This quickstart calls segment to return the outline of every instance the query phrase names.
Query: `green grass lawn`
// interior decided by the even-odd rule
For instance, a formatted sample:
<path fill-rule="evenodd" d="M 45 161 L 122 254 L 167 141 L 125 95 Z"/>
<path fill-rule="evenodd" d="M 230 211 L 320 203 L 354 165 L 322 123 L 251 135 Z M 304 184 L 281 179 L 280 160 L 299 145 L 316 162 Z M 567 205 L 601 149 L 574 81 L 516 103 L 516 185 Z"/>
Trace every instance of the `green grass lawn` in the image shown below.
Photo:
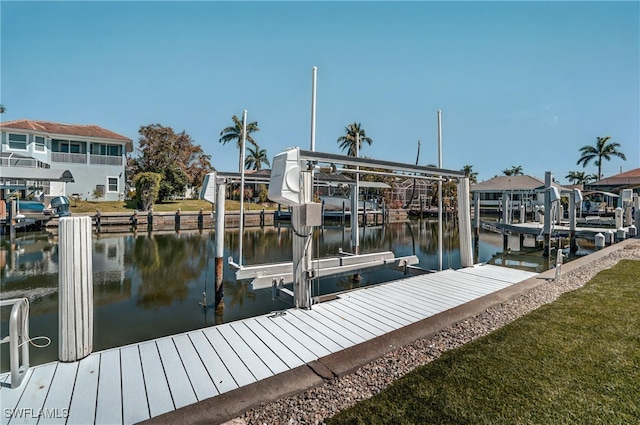
<path fill-rule="evenodd" d="M 555 302 L 548 304 L 488 335 L 457 349 L 445 353 L 438 359 L 413 371 L 376 396 L 340 413 L 326 422 L 330 424 L 530 424 L 640 424 L 640 261 L 623 260 L 611 269 L 601 272 L 583 288 L 563 295 Z"/>
<path fill-rule="evenodd" d="M 72 213 L 95 213 L 98 209 L 102 212 L 132 212 L 136 209 L 136 205 L 135 201 L 106 201 L 96 202 L 81 200 L 75 200 L 71 199 L 71 209 Z M 187 199 L 185 200 L 176 200 L 153 204 L 153 210 L 156 212 L 175 212 L 178 208 L 182 211 L 198 211 L 202 209 L 206 212 L 210 212 L 212 208 L 210 203 L 202 200 Z M 264 208 L 268 210 L 272 210 L 276 208 L 271 203 L 263 205 L 245 202 L 244 206 L 245 210 L 261 210 Z M 225 203 L 225 209 L 229 211 L 239 210 L 239 201 L 233 201 L 227 200 Z"/>

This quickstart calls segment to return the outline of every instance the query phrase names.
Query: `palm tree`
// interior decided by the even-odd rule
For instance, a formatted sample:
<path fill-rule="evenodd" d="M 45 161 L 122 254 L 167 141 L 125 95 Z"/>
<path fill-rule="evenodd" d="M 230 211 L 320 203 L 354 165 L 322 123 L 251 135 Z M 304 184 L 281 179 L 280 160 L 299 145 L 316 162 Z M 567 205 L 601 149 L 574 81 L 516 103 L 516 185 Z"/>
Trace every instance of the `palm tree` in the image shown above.
<path fill-rule="evenodd" d="M 573 184 L 579 185 L 580 184 L 584 184 L 588 183 L 592 181 L 598 180 L 597 175 L 593 174 L 588 175 L 584 172 L 576 171 L 569 171 L 569 173 L 564 177 L 568 180 Z"/>
<path fill-rule="evenodd" d="M 235 115 L 231 117 L 235 125 L 224 128 L 221 132 L 219 142 L 223 144 L 223 145 L 230 141 L 236 141 L 239 151 L 241 148 L 243 133 L 243 124 L 241 119 L 240 119 Z M 250 134 L 260 130 L 258 127 L 258 123 L 254 121 L 255 122 L 247 123 L 246 134 L 246 141 L 257 147 L 256 143 Z M 241 172 L 243 164 L 242 152 L 239 153 L 239 172 Z"/>
<path fill-rule="evenodd" d="M 477 183 L 477 178 L 478 174 L 477 172 L 473 172 L 472 167 L 474 166 L 470 165 L 464 165 L 462 169 L 460 170 L 465 176 L 469 178 L 470 183 L 473 184 Z"/>
<path fill-rule="evenodd" d="M 3 106 L 5 105 L 0 104 L 0 114 L 4 113 L 6 110 L 7 109 Z"/>
<path fill-rule="evenodd" d="M 616 156 L 626 161 L 626 156 L 617 149 L 622 145 L 616 142 L 612 142 L 608 143 L 611 138 L 609 135 L 605 137 L 597 137 L 596 146 L 586 145 L 579 149 L 581 156 L 576 165 L 582 164 L 585 168 L 592 159 L 596 159 L 595 164 L 598 168 L 598 180 L 602 178 L 602 172 L 601 167 L 603 158 L 609 161 L 612 156 Z"/>
<path fill-rule="evenodd" d="M 248 148 L 249 154 L 245 160 L 245 169 L 261 170 L 261 166 L 263 163 L 268 166 L 271 166 L 265 149 L 261 149 L 257 144 L 254 148 L 250 147 Z"/>
<path fill-rule="evenodd" d="M 512 176 L 523 175 L 523 170 L 522 166 L 518 165 L 519 166 L 513 166 L 509 169 L 506 169 L 502 170 L 502 173 L 507 176 Z"/>
<path fill-rule="evenodd" d="M 356 157 L 356 143 L 357 135 L 359 135 L 359 141 L 358 152 L 361 148 L 363 143 L 372 144 L 372 139 L 366 136 L 365 132 L 360 123 L 354 122 L 345 127 L 346 134 L 345 136 L 341 136 L 336 140 L 342 150 L 347 150 L 347 155 Z"/>

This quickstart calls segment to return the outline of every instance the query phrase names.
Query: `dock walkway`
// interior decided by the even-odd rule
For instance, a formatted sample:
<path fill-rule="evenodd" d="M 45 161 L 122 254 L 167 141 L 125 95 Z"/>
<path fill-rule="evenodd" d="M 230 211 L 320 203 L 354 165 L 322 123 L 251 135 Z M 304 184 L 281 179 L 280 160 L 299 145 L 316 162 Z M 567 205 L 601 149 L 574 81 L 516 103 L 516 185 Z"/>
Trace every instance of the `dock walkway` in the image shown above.
<path fill-rule="evenodd" d="M 282 312 L 242 320 L 94 353 L 79 362 L 70 363 L 54 362 L 32 367 L 19 388 L 10 389 L 10 373 L 0 374 L 0 404 L 3 412 L 0 424 L 118 424 L 136 423 L 232 391 L 333 354 L 503 289 L 536 275 L 529 272 L 487 265 L 453 271 L 449 270 L 406 278 L 341 294 L 337 299 L 314 305 L 311 310 L 290 309 Z"/>

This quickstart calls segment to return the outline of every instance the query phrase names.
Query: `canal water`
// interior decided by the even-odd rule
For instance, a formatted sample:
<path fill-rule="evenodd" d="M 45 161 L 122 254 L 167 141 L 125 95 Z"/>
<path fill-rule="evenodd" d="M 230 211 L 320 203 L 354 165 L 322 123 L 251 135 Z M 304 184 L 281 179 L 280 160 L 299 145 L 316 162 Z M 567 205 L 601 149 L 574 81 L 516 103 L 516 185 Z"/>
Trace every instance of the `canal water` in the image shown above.
<path fill-rule="evenodd" d="M 285 309 L 291 306 L 280 300 L 272 300 L 271 289 L 251 290 L 250 281 L 237 281 L 233 272 L 226 264 L 226 258 L 230 256 L 238 263 L 239 232 L 236 228 L 225 232 L 224 312 L 217 315 L 212 305 L 207 308 L 201 307 L 206 292 L 206 303 L 213 303 L 215 280 L 214 272 L 215 242 L 213 230 L 173 233 L 153 233 L 93 235 L 94 305 L 94 351 L 120 346 Z M 26 297 L 30 300 L 30 337 L 47 336 L 52 340 L 47 348 L 30 348 L 31 365 L 57 360 L 58 308 L 58 262 L 57 235 L 45 232 L 18 233 L 13 245 L 6 239 L 0 239 L 0 286 L 2 299 Z M 360 229 L 360 252 L 392 251 L 398 256 L 415 254 L 420 260 L 419 267 L 437 270 L 437 222 L 428 219 Z M 244 231 L 242 265 L 292 261 L 292 230 L 288 225 L 276 227 L 250 228 Z M 539 252 L 532 250 L 519 258 L 503 255 L 501 234 L 482 233 L 475 262 L 487 262 L 539 271 L 547 269 L 547 259 L 543 259 Z M 401 272 L 393 270 L 361 272 L 362 279 L 356 282 L 349 277 L 327 278 L 314 283 L 313 295 L 333 293 L 404 277 Z M 350 229 L 341 227 L 326 227 L 316 230 L 313 242 L 315 256 L 326 257 L 351 249 Z M 450 221 L 444 227 L 443 268 L 460 268 L 458 234 L 454 222 Z M 1 344 L 1 371 L 9 370 L 8 344 Z M 1 336 L 8 335 L 9 308 L 2 308 Z M 509 248 L 517 251 L 519 242 L 511 239 Z"/>

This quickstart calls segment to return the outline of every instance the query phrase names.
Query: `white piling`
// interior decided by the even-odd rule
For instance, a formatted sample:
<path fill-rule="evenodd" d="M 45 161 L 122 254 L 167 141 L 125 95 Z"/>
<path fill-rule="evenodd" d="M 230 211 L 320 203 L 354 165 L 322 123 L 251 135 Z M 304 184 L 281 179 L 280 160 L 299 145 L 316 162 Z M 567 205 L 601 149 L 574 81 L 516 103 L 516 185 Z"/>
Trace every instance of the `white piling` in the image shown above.
<path fill-rule="evenodd" d="M 629 237 L 634 237 L 638 235 L 637 229 L 635 225 L 632 225 L 628 227 L 628 233 Z"/>
<path fill-rule="evenodd" d="M 605 242 L 607 245 L 611 245 L 614 241 L 614 233 L 612 230 L 608 230 L 604 232 L 605 238 Z"/>
<path fill-rule="evenodd" d="M 622 208 L 618 207 L 614 209 L 615 225 L 616 229 L 622 228 L 623 224 L 623 219 Z"/>
<path fill-rule="evenodd" d="M 93 287 L 91 217 L 62 217 L 59 222 L 59 360 L 69 362 L 79 360 L 87 356 L 92 352 L 93 344 Z"/>
<path fill-rule="evenodd" d="M 471 234 L 470 200 L 469 191 L 469 179 L 465 177 L 460 179 L 458 183 L 458 221 L 459 227 L 460 253 L 461 263 L 462 267 L 469 267 L 473 266 L 473 246 Z"/>
<path fill-rule="evenodd" d="M 597 233 L 595 236 L 595 244 L 596 248 L 604 248 L 605 244 L 605 238 L 604 234 L 600 233 Z"/>

